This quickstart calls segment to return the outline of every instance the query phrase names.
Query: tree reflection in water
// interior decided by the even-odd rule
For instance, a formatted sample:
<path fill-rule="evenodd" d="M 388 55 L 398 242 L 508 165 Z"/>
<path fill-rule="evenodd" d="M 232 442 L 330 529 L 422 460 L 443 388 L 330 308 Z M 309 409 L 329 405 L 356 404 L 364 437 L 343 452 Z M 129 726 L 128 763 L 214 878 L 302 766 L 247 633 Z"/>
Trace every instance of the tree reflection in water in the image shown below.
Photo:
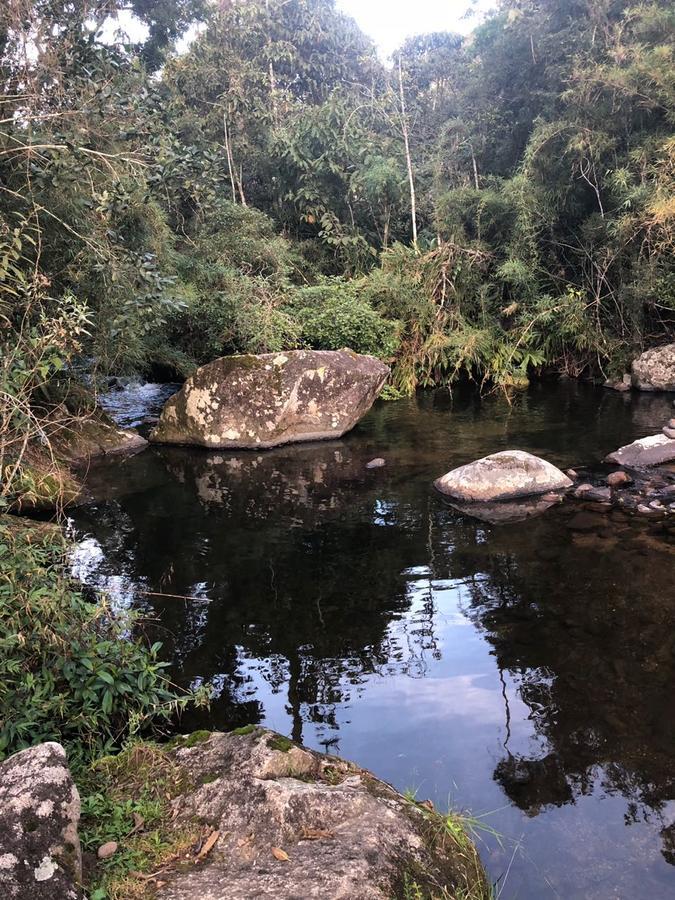
<path fill-rule="evenodd" d="M 89 575 L 152 615 L 180 683 L 210 682 L 216 692 L 209 720 L 183 724 L 229 727 L 267 719 L 269 699 L 284 696 L 292 737 L 302 741 L 309 723 L 316 741 L 337 753 L 344 710 L 353 706 L 375 680 L 432 678 L 444 651 L 437 608 L 440 584 L 463 583 L 466 615 L 492 649 L 501 681 L 504 745 L 493 776 L 508 799 L 530 818 L 598 793 L 626 797 L 626 822 L 650 821 L 660 828 L 663 858 L 675 862 L 675 830 L 670 803 L 675 799 L 675 632 L 674 531 L 669 524 L 631 521 L 618 513 L 600 513 L 583 532 L 572 529 L 568 504 L 519 523 L 479 522 L 444 504 L 428 487 L 442 459 L 460 462 L 511 444 L 540 453 L 554 432 L 559 443 L 549 454 L 558 464 L 573 463 L 577 444 L 596 439 L 585 430 L 570 434 L 557 430 L 561 415 L 573 415 L 578 397 L 566 394 L 563 407 L 510 409 L 481 426 L 474 404 L 453 412 L 464 425 L 449 435 L 447 404 L 424 412 L 427 431 L 419 431 L 420 410 L 410 405 L 374 413 L 369 429 L 340 442 L 234 455 L 161 448 L 120 465 L 105 502 L 73 512 L 78 530 L 94 535 L 104 554 L 90 565 Z M 629 437 L 624 399 L 603 396 L 597 415 L 613 446 Z M 510 719 L 514 685 L 538 741 L 512 748 Z M 383 447 L 389 417 L 394 417 L 400 445 Z M 375 455 L 387 456 L 387 468 L 368 472 L 364 464 Z M 147 591 L 194 597 L 187 601 L 150 596 Z"/>

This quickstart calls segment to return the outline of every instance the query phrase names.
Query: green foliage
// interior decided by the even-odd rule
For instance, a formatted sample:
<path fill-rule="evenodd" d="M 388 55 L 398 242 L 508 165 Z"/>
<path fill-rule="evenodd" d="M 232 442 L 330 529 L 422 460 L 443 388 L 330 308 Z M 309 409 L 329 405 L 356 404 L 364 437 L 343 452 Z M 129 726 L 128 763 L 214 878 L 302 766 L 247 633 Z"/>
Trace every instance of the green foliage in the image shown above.
<path fill-rule="evenodd" d="M 363 282 L 324 278 L 316 285 L 299 289 L 295 293 L 292 308 L 293 318 L 300 324 L 302 341 L 315 349 L 335 350 L 347 347 L 357 352 L 374 355 L 386 359 L 392 356 L 398 345 L 398 323 L 385 319 L 364 299 Z"/>
<path fill-rule="evenodd" d="M 199 830 L 195 827 L 177 828 L 171 824 L 171 799 L 189 788 L 183 772 L 163 747 L 148 742 L 135 740 L 127 743 L 120 754 L 100 758 L 76 774 L 82 801 L 82 815 L 79 832 L 83 850 L 94 854 L 102 844 L 115 840 L 119 850 L 107 860 L 98 861 L 95 867 L 87 872 L 87 892 L 91 900 L 140 900 L 151 895 L 150 886 L 146 877 L 171 862 L 191 848 L 199 837 Z"/>
<path fill-rule="evenodd" d="M 65 743 L 77 760 L 118 746 L 125 736 L 158 721 L 170 719 L 190 698 L 176 695 L 158 658 L 159 643 L 150 647 L 132 635 L 137 620 L 110 608 L 104 600 L 89 601 L 68 577 L 63 536 L 55 526 L 26 525 L 4 516 L 0 521 L 0 741 L 0 757 L 43 740 L 56 740 Z"/>

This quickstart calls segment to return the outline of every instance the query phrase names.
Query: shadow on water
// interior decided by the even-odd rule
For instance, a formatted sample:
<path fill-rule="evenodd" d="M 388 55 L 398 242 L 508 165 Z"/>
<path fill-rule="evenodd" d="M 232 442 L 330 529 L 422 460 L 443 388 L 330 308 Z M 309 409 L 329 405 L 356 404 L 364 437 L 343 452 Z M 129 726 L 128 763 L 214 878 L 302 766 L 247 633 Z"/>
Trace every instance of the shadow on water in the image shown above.
<path fill-rule="evenodd" d="M 211 683 L 216 696 L 208 717 L 185 726 L 229 727 L 260 720 L 316 747 L 351 756 L 402 788 L 418 787 L 441 807 L 451 801 L 479 812 L 495 810 L 487 821 L 507 837 L 503 847 L 488 841 L 482 852 L 492 877 L 507 875 L 502 897 L 668 897 L 675 889 L 675 566 L 675 531 L 671 523 L 637 521 L 617 512 L 591 513 L 579 529 L 571 504 L 553 507 L 537 518 L 507 524 L 477 521 L 446 505 L 430 488 L 431 480 L 454 466 L 510 446 L 527 449 L 563 466 L 599 462 L 609 449 L 658 429 L 671 410 L 667 396 L 628 397 L 571 384 L 534 388 L 512 405 L 440 392 L 376 407 L 356 430 L 341 441 L 235 454 L 162 447 L 91 473 L 106 484 L 105 500 L 73 512 L 75 529 L 83 539 L 73 565 L 82 578 L 108 588 L 119 603 L 136 605 L 152 615 L 179 683 Z M 386 458 L 386 468 L 367 471 L 364 464 L 376 455 Z"/>

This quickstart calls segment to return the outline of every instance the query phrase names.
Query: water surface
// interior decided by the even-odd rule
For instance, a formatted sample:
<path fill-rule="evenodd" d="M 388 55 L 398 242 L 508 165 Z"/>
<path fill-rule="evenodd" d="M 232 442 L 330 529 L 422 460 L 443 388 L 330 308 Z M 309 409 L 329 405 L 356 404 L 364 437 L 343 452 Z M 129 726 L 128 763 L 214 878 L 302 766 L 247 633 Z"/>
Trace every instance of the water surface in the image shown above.
<path fill-rule="evenodd" d="M 163 446 L 93 472 L 107 499 L 71 513 L 81 542 L 74 566 L 81 576 L 110 590 L 116 601 L 151 613 L 179 683 L 211 683 L 216 695 L 209 715 L 188 725 L 225 728 L 258 721 L 309 745 L 353 759 L 401 789 L 412 789 L 441 808 L 469 809 L 502 835 L 501 844 L 487 835 L 479 842 L 483 861 L 505 899 L 648 898 L 675 896 L 675 531 L 669 523 L 631 519 L 618 511 L 601 513 L 582 532 L 569 527 L 573 503 L 549 510 L 541 517 L 510 525 L 489 525 L 457 513 L 429 489 L 432 480 L 454 466 L 508 447 L 529 450 L 561 466 L 598 465 L 605 453 L 634 438 L 659 430 L 671 409 L 668 396 L 628 396 L 570 383 L 534 387 L 514 403 L 434 392 L 409 401 L 377 404 L 355 431 L 340 440 L 263 452 L 216 453 Z M 132 402 L 123 404 L 126 421 L 144 419 Z M 387 467 L 368 471 L 364 464 L 379 455 Z M 156 597 L 153 592 L 191 597 Z"/>

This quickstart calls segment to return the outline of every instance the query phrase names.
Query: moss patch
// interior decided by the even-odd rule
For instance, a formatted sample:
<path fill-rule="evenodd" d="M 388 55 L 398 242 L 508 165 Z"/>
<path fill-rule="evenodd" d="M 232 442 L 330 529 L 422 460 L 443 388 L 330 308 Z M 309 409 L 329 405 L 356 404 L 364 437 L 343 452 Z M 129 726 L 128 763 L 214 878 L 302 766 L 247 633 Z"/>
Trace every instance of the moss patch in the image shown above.
<path fill-rule="evenodd" d="M 207 730 L 198 730 L 189 734 L 182 745 L 184 747 L 190 748 L 205 742 L 210 738 L 212 733 Z"/>
<path fill-rule="evenodd" d="M 258 726 L 252 724 L 240 727 L 233 730 L 232 733 L 239 736 L 244 736 L 249 735 L 253 733 L 257 730 Z"/>
<path fill-rule="evenodd" d="M 267 745 L 270 749 L 279 751 L 285 753 L 289 752 L 295 745 L 293 741 L 281 735 L 273 735 L 267 740 Z"/>

